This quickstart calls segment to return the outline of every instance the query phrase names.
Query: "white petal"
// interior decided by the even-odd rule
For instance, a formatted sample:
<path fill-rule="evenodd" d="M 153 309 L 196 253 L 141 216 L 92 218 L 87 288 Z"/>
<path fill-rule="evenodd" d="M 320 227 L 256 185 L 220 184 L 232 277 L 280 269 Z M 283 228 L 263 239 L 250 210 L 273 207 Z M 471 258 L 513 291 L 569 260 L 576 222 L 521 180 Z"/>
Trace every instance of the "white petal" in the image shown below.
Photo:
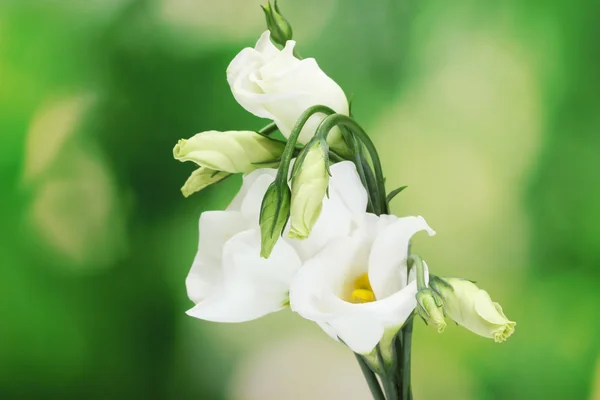
<path fill-rule="evenodd" d="M 400 290 L 407 284 L 407 265 L 408 247 L 410 239 L 414 234 L 422 230 L 428 231 L 429 235 L 434 235 L 435 233 L 427 224 L 423 218 L 419 217 L 410 217 L 400 218 L 396 221 L 379 232 L 373 244 L 369 260 L 369 276 L 372 287 L 375 294 L 378 299 L 383 299 Z"/>
<path fill-rule="evenodd" d="M 199 230 L 200 232 L 198 250 L 191 269 L 186 279 L 186 284 L 188 296 L 192 301 L 197 302 L 203 299 L 211 293 L 214 286 L 219 284 L 222 274 L 221 267 L 221 250 L 228 239 L 245 229 L 242 217 L 240 213 L 235 211 L 207 211 L 202 213 L 199 222 Z"/>
<path fill-rule="evenodd" d="M 288 241 L 299 253 L 301 259 L 306 260 L 312 257 L 320 251 L 326 245 L 336 238 L 343 236 L 347 236 L 350 232 L 351 224 L 351 215 L 339 198 L 331 199 L 325 198 L 323 201 L 323 207 L 321 213 L 308 238 L 302 240 L 288 239 L 286 234 L 283 235 Z"/>
<path fill-rule="evenodd" d="M 332 176 L 329 185 L 330 194 L 331 198 L 339 198 L 351 213 L 365 213 L 367 205 L 367 192 L 362 184 L 354 163 L 349 161 L 346 161 L 335 164 L 330 167 Z"/>
<path fill-rule="evenodd" d="M 264 175 L 271 177 L 273 181 L 277 173 L 277 169 L 267 168 L 258 169 L 248 174 L 243 176 L 243 183 L 241 188 L 236 195 L 227 208 L 229 210 L 241 211 L 243 202 L 258 178 Z"/>
<path fill-rule="evenodd" d="M 339 338 L 355 352 L 361 354 L 368 354 L 372 351 L 382 338 L 384 332 L 384 328 L 378 321 L 367 314 L 347 316 L 338 317 L 330 322 L 331 327 L 335 330 Z"/>
<path fill-rule="evenodd" d="M 489 322 L 493 324 L 504 325 L 507 321 L 498 303 L 494 303 L 486 290 L 480 290 L 475 296 L 473 300 L 475 310 L 480 317 Z M 500 308 L 500 312 L 498 311 L 497 304 Z"/>
<path fill-rule="evenodd" d="M 355 238 L 343 237 L 332 242 L 313 258 L 307 261 L 296 275 L 290 288 L 290 308 L 305 318 L 318 322 L 327 321 L 331 316 L 331 304 L 344 289 L 345 284 L 350 284 L 354 283 L 350 277 L 346 283 L 346 278 L 352 276 L 356 278 L 366 271 L 365 263 L 355 262 L 359 256 L 360 243 Z"/>
<path fill-rule="evenodd" d="M 222 286 L 214 290 L 212 295 L 188 311 L 189 315 L 202 319 L 220 322 L 240 322 L 252 320 L 281 309 L 287 302 L 290 283 L 301 263 L 293 248 L 283 241 L 279 241 L 268 259 L 260 258 L 260 232 L 256 229 L 239 233 L 227 242 L 223 250 L 223 261 L 224 277 Z"/>
<path fill-rule="evenodd" d="M 270 39 L 270 33 L 268 30 L 262 33 L 260 37 L 255 46 L 255 50 L 262 55 L 265 61 L 266 61 L 277 55 L 281 51 L 274 45 Z"/>
<path fill-rule="evenodd" d="M 268 188 L 274 180 L 274 176 L 270 174 L 262 174 L 255 180 L 249 189 L 244 198 L 241 205 L 241 212 L 248 226 L 258 226 L 261 206 L 264 196 Z"/>

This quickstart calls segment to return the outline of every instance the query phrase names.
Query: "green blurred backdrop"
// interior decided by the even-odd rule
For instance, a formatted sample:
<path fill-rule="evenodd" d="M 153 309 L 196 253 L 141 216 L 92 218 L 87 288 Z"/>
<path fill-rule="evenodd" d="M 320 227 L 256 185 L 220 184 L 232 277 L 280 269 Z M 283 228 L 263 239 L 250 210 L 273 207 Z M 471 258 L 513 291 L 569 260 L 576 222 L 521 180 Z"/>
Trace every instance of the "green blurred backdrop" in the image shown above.
<path fill-rule="evenodd" d="M 225 206 L 240 182 L 231 180 L 185 200 L 178 191 L 193 167 L 173 161 L 171 150 L 177 139 L 208 129 L 258 128 L 266 123 L 246 113 L 233 99 L 225 79 L 225 66 L 242 47 L 252 46 L 265 27 L 258 0 L 0 0 L 0 174 L 2 181 L 0 240 L 0 398 L 183 399 L 366 399 L 369 395 L 351 354 L 310 324 L 286 311 L 247 324 L 219 325 L 193 319 L 183 314 L 190 306 L 183 283 L 196 249 L 199 212 Z M 600 157 L 600 44 L 599 3 L 586 0 L 558 1 L 323 0 L 281 1 L 280 7 L 292 22 L 301 54 L 315 56 L 322 68 L 352 96 L 355 117 L 368 129 L 380 148 L 389 186 L 410 185 L 392 204 L 397 215 L 422 214 L 439 233 L 433 238 L 417 238 L 415 245 L 435 272 L 470 278 L 484 286 L 518 324 L 515 335 L 501 346 L 452 325 L 442 336 L 418 323 L 414 341 L 414 388 L 416 399 L 600 399 Z"/>

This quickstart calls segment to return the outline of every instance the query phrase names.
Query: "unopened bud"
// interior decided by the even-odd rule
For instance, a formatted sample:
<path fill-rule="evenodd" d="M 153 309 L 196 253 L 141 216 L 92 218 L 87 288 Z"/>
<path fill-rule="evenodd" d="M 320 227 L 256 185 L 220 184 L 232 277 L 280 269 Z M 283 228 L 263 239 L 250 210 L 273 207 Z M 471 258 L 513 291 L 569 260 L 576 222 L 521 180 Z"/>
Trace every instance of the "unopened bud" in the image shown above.
<path fill-rule="evenodd" d="M 261 6 L 265 14 L 267 26 L 270 32 L 270 37 L 273 43 L 282 47 L 284 47 L 287 41 L 292 39 L 293 35 L 292 28 L 288 21 L 284 18 L 279 9 L 277 0 L 275 0 L 272 6 L 269 0 L 266 6 Z"/>
<path fill-rule="evenodd" d="M 286 182 L 280 184 L 276 181 L 270 185 L 266 192 L 262 203 L 259 221 L 261 233 L 261 257 L 268 258 L 281 235 L 288 221 L 290 210 L 290 190 Z"/>
<path fill-rule="evenodd" d="M 201 166 L 217 171 L 222 171 L 230 173 L 248 173 L 257 168 L 272 167 L 277 165 L 284 148 L 284 144 L 252 131 L 229 131 L 225 132 L 213 131 L 208 131 L 197 134 L 189 139 L 180 139 L 173 150 L 174 158 L 180 161 L 192 161 Z"/>
<path fill-rule="evenodd" d="M 289 237 L 299 239 L 304 239 L 308 237 L 312 229 L 319 217 L 322 209 L 323 200 L 327 192 L 329 182 L 328 161 L 327 153 L 328 149 L 324 141 L 320 140 L 315 140 L 312 144 L 308 144 L 296 162 L 292 178 L 291 221 L 291 228 L 289 233 Z"/>
<path fill-rule="evenodd" d="M 488 293 L 470 281 L 458 278 L 432 278 L 429 285 L 442 296 L 445 314 L 459 324 L 476 334 L 493 339 L 497 342 L 503 342 L 514 333 L 516 323 L 508 319 L 503 312 L 502 307 L 497 303 L 492 301 Z"/>
<path fill-rule="evenodd" d="M 417 312 L 426 323 L 427 324 L 433 326 L 440 334 L 444 331 L 446 324 L 442 307 L 443 303 L 439 295 L 429 288 L 420 290 L 416 295 L 417 303 Z"/>

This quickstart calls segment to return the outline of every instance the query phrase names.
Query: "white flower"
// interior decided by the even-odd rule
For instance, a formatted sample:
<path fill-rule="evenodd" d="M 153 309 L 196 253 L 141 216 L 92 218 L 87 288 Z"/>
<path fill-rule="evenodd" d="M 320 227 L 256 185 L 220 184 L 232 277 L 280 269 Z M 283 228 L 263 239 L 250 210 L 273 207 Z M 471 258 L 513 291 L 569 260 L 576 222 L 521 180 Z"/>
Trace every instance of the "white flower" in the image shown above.
<path fill-rule="evenodd" d="M 306 262 L 294 279 L 290 291 L 290 307 L 305 318 L 315 321 L 333 338 L 339 338 L 355 352 L 365 355 L 371 353 L 384 335 L 397 332 L 416 306 L 417 289 L 413 271 L 408 275 L 407 260 L 409 239 L 417 232 L 424 230 L 431 235 L 435 234 L 422 217 L 411 217 L 399 218 L 389 215 L 376 216 L 372 214 L 365 214 L 363 220 L 352 234 L 334 240 L 312 259 Z"/>
<path fill-rule="evenodd" d="M 282 51 L 276 48 L 270 40 L 270 35 L 267 30 L 262 35 L 254 48 L 245 48 L 236 56 L 227 68 L 227 78 L 233 94 L 238 103 L 252 114 L 275 121 L 282 134 L 287 138 L 302 112 L 315 105 L 327 105 L 338 113 L 349 115 L 348 101 L 342 89 L 320 69 L 314 58 L 299 60 L 294 55 L 295 41 L 288 41 Z M 301 143 L 307 143 L 313 135 L 318 125 L 324 117 L 321 113 L 310 118 L 298 137 Z M 332 141 L 340 134 L 336 129 L 330 136 Z"/>
<path fill-rule="evenodd" d="M 200 236 L 198 252 L 186 281 L 188 296 L 197 305 L 188 311 L 189 315 L 202 319 L 220 322 L 240 322 L 254 319 L 283 308 L 288 302 L 288 293 L 292 279 L 305 260 L 313 256 L 334 238 L 350 234 L 352 215 L 364 213 L 368 199 L 352 162 L 342 162 L 331 167 L 330 197 L 324 199 L 321 217 L 314 227 L 310 237 L 302 241 L 284 237 L 277 242 L 269 258 L 265 259 L 260 256 L 261 243 L 260 230 L 258 221 L 262 199 L 268 187 L 273 181 L 277 171 L 273 169 L 259 169 L 245 176 L 242 188 L 226 210 L 204 212 L 200 218 Z"/>

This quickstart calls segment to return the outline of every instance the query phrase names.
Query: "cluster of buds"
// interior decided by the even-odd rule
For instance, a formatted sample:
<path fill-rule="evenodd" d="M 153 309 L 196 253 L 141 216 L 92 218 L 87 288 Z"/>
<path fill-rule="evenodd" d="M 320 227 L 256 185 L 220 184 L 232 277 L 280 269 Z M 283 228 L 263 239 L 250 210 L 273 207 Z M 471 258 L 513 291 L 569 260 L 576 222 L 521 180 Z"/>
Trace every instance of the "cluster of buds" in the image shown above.
<path fill-rule="evenodd" d="M 451 319 L 456 323 L 481 336 L 494 339 L 498 343 L 505 341 L 514 333 L 516 323 L 508 319 L 505 315 L 500 304 L 492 301 L 488 293 L 478 287 L 472 282 L 464 279 L 451 277 L 441 278 L 430 274 L 428 286 L 423 281 L 418 279 L 417 306 L 417 312 L 426 324 L 430 325 L 440 333 L 446 328 L 445 316 Z M 417 276 L 422 275 L 425 267 L 417 254 L 412 257 L 417 270 Z"/>

